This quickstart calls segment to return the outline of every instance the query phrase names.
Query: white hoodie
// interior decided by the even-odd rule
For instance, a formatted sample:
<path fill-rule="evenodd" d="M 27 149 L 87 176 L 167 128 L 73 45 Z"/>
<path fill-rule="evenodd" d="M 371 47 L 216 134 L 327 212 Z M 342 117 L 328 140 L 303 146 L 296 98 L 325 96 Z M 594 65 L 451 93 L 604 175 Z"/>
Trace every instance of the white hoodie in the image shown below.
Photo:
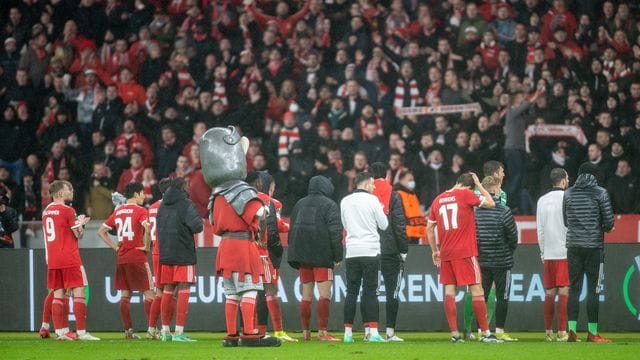
<path fill-rule="evenodd" d="M 345 258 L 362 257 L 373 257 L 380 254 L 380 236 L 377 229 L 384 231 L 388 226 L 388 220 L 386 215 L 384 214 L 382 205 L 376 196 L 360 189 L 356 191 L 342 199 L 340 206 L 342 223 L 346 232 L 346 254 Z"/>

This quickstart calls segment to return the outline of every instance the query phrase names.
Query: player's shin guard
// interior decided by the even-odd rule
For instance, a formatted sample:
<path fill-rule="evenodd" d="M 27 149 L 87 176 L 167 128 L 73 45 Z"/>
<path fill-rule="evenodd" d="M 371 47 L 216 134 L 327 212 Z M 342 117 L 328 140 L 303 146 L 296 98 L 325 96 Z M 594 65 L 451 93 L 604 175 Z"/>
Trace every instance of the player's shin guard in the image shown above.
<path fill-rule="evenodd" d="M 479 326 L 482 331 L 485 332 L 489 331 L 487 315 L 486 302 L 485 304 L 484 296 L 473 296 L 472 303 L 475 315 Z"/>
<path fill-rule="evenodd" d="M 54 298 L 52 301 L 52 316 L 54 324 L 54 328 L 56 329 L 56 334 L 63 335 L 59 331 L 64 328 L 63 315 L 64 317 L 64 304 L 63 306 L 64 298 Z"/>
<path fill-rule="evenodd" d="M 455 296 L 451 295 L 446 295 L 444 301 L 445 313 L 451 332 L 458 332 L 457 319 L 457 314 L 456 307 Z"/>
<path fill-rule="evenodd" d="M 171 323 L 172 319 L 173 296 L 173 292 L 165 290 L 163 293 L 161 303 L 161 321 L 163 330 L 167 330 Z"/>
<path fill-rule="evenodd" d="M 228 335 L 234 335 L 238 333 L 237 328 L 237 312 L 239 304 L 238 300 L 227 298 L 225 304 L 225 316 L 227 332 Z"/>
<path fill-rule="evenodd" d="M 279 299 L 277 296 L 269 295 L 266 300 L 267 306 L 272 320 L 273 330 L 278 332 L 283 331 L 283 327 L 282 314 Z"/>
<path fill-rule="evenodd" d="M 544 302 L 544 316 L 545 330 L 552 330 L 552 324 L 554 315 L 555 303 L 555 296 L 551 295 L 546 295 Z M 558 328 L 560 325 L 560 315 L 558 312 Z M 565 315 L 566 313 L 566 307 L 565 309 Z M 566 318 L 565 321 L 566 324 Z"/>
<path fill-rule="evenodd" d="M 567 313 L 568 295 L 559 295 L 559 299 L 557 305 L 557 313 L 558 331 L 566 331 L 567 327 L 567 322 L 568 318 Z"/>
<path fill-rule="evenodd" d="M 311 300 L 302 299 L 300 303 L 300 314 L 302 330 L 309 330 L 310 328 L 311 305 Z"/>
<path fill-rule="evenodd" d="M 148 322 L 148 326 L 151 327 L 156 327 L 159 315 L 160 315 L 161 309 L 162 300 L 163 296 L 158 296 L 156 295 L 153 300 L 149 314 Z"/>
<path fill-rule="evenodd" d="M 50 291 L 46 297 L 45 298 L 43 305 L 42 322 L 43 324 L 47 324 L 51 321 L 52 313 L 52 304 L 54 297 L 54 291 Z"/>
<path fill-rule="evenodd" d="M 130 297 L 121 297 L 119 306 L 121 319 L 123 324 L 124 330 L 127 330 L 132 328 L 132 324 L 130 306 Z"/>
<path fill-rule="evenodd" d="M 184 327 L 186 320 L 188 312 L 188 307 L 190 292 L 190 288 L 181 288 L 178 293 L 178 297 L 176 309 L 176 327 Z"/>
<path fill-rule="evenodd" d="M 318 301 L 317 308 L 317 315 L 318 329 L 321 330 L 326 331 L 328 327 L 328 322 L 330 310 L 330 299 L 322 297 L 320 297 Z"/>
<path fill-rule="evenodd" d="M 242 315 L 243 323 L 243 333 L 246 335 L 253 335 L 255 327 L 254 326 L 254 318 L 256 302 L 256 298 L 245 296 L 243 296 L 240 305 Z"/>
<path fill-rule="evenodd" d="M 76 329 L 80 334 L 86 330 L 86 305 L 84 297 L 74 297 L 74 311 L 76 322 Z"/>

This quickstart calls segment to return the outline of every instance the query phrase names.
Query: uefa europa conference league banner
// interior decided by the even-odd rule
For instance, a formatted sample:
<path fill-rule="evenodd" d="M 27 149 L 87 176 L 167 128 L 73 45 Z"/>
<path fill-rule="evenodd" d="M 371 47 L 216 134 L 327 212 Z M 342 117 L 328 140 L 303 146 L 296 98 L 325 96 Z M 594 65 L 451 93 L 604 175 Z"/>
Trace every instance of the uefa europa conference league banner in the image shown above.
<path fill-rule="evenodd" d="M 42 303 L 46 293 L 46 267 L 43 250 L 14 250 L 0 252 L 0 287 L 3 291 L 0 309 L 0 330 L 38 330 L 41 319 Z M 640 246 L 630 244 L 611 244 L 606 247 L 604 291 L 601 295 L 600 318 L 603 331 L 640 331 Z M 401 302 L 397 324 L 399 330 L 435 331 L 448 329 L 443 310 L 443 286 L 438 283 L 438 270 L 432 265 L 430 249 L 425 246 L 411 246 L 405 267 L 400 297 Z M 542 307 L 545 294 L 542 283 L 542 266 L 537 245 L 520 245 L 516 251 L 516 264 L 512 271 L 512 279 L 507 327 L 511 331 L 532 330 L 543 331 Z M 94 331 L 118 331 L 122 329 L 119 314 L 119 293 L 113 289 L 115 262 L 115 253 L 106 249 L 82 249 L 81 254 L 89 280 L 88 329 Z M 221 279 L 215 277 L 213 271 L 216 248 L 198 249 L 197 285 L 192 288 L 187 325 L 188 330 L 224 331 L 224 298 Z M 283 262 L 282 266 L 280 288 L 285 330 L 300 330 L 298 311 L 301 294 L 301 285 L 296 271 Z M 330 329 L 341 329 L 346 288 L 344 264 L 336 269 L 331 308 Z M 134 326 L 139 332 L 147 328 L 139 295 L 131 300 Z M 380 289 L 380 325 L 384 327 L 384 283 Z M 464 292 L 460 291 L 457 297 L 459 320 L 461 325 Z M 583 290 L 581 313 L 581 322 L 585 323 L 585 294 Z"/>

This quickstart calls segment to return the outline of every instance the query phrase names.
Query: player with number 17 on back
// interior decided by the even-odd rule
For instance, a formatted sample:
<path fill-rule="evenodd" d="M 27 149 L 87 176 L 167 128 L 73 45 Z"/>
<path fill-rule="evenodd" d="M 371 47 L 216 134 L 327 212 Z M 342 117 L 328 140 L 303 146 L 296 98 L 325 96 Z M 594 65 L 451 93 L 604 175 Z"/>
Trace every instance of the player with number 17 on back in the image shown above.
<path fill-rule="evenodd" d="M 432 250 L 433 263 L 440 268 L 440 281 L 445 287 L 445 314 L 451 330 L 451 341 L 455 343 L 464 342 L 458 331 L 456 313 L 456 303 L 455 299 L 457 287 L 468 285 L 473 297 L 473 309 L 482 332 L 481 342 L 492 343 L 502 342 L 489 332 L 484 292 L 481 283 L 481 272 L 477 258 L 478 254 L 476 234 L 474 207 L 495 208 L 495 202 L 474 173 L 465 173 L 459 177 L 454 187 L 437 196 L 432 203 L 428 218 L 427 237 Z M 436 244 L 435 235 L 436 224 L 437 225 L 440 247 Z M 474 185 L 480 192 L 480 197 L 476 196 L 473 192 Z"/>

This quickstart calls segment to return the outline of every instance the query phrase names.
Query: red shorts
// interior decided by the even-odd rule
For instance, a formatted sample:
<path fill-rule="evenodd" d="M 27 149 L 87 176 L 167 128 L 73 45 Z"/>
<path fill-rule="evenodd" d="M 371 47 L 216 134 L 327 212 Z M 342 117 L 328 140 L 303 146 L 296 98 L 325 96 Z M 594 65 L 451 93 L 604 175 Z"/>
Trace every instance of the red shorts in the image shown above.
<path fill-rule="evenodd" d="M 261 277 L 263 283 L 268 284 L 277 284 L 278 282 L 279 273 L 277 269 L 275 269 L 269 257 L 262 257 L 261 255 L 261 259 L 264 269 L 264 273 Z"/>
<path fill-rule="evenodd" d="M 556 260 L 544 260 L 543 281 L 545 289 L 550 289 L 560 287 L 565 287 L 570 285 L 569 275 L 568 268 L 568 263 L 567 259 L 560 259 Z"/>
<path fill-rule="evenodd" d="M 59 269 L 49 269 L 47 276 L 47 288 L 52 290 L 59 289 L 69 289 L 81 287 L 88 285 L 86 274 L 83 265 L 78 267 L 75 267 Z"/>
<path fill-rule="evenodd" d="M 334 276 L 333 269 L 324 267 L 315 267 L 299 266 L 299 273 L 300 279 L 302 283 L 317 282 L 334 281 Z"/>
<path fill-rule="evenodd" d="M 447 261 L 442 261 L 440 268 L 440 283 L 446 285 L 454 285 L 459 286 L 479 284 L 482 282 L 481 271 L 476 256 L 466 258 Z"/>
<path fill-rule="evenodd" d="M 141 263 L 133 263 L 117 264 L 116 267 L 114 288 L 117 290 L 140 291 L 145 291 L 153 288 L 152 277 L 150 268 L 148 262 Z"/>
<path fill-rule="evenodd" d="M 153 273 L 155 286 L 158 289 L 161 285 L 160 280 L 161 282 L 161 278 L 162 270 L 161 272 L 162 267 L 160 263 L 159 256 L 159 254 L 152 254 Z"/>
<path fill-rule="evenodd" d="M 161 275 L 160 284 L 164 285 L 167 284 L 169 285 L 179 283 L 196 283 L 195 270 L 195 265 L 166 265 L 162 264 L 161 267 Z"/>

